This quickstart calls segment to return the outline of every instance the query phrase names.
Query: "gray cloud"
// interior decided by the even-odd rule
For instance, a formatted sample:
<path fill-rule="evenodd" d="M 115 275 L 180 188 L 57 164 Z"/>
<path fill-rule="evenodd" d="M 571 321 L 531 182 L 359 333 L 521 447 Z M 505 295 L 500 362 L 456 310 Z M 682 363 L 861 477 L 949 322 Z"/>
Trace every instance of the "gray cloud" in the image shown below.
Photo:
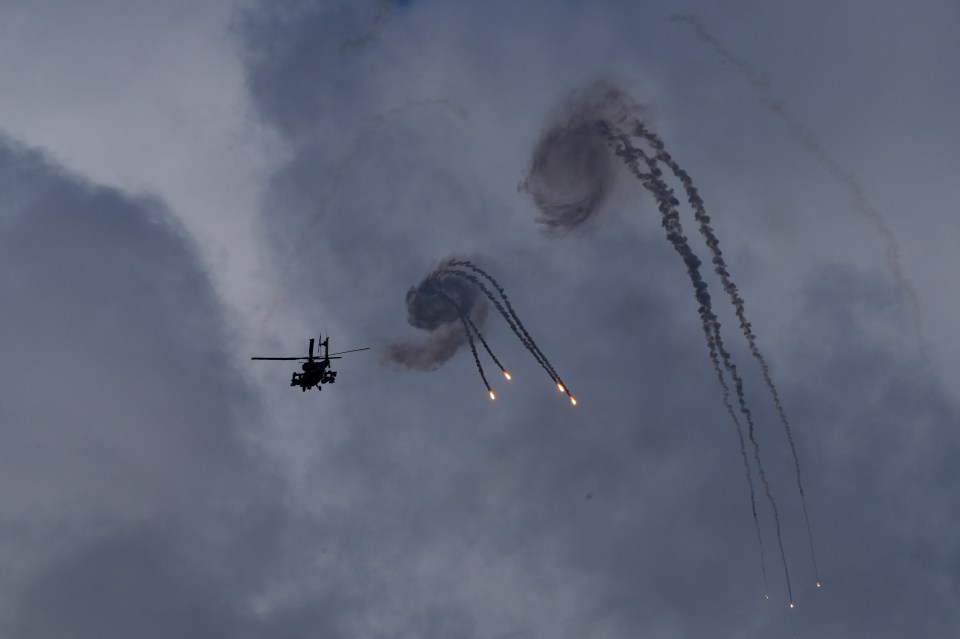
<path fill-rule="evenodd" d="M 260 408 L 233 363 L 229 343 L 231 332 L 193 244 L 159 201 L 90 183 L 53 164 L 41 154 L 5 138 L 0 139 L 0 240 L 3 362 L 0 378 L 8 398 L 0 408 L 5 440 L 0 453 L 2 515 L 5 605 L 0 624 L 9 636 L 219 636 L 230 633 L 237 592 L 218 576 L 246 569 L 225 569 L 211 565 L 213 539 L 244 535 L 235 518 L 239 511 L 260 509 L 258 493 L 272 481 L 250 446 L 250 429 Z"/>
<path fill-rule="evenodd" d="M 238 628 L 222 585 L 212 580 L 178 554 L 176 544 L 159 536 L 155 530 L 133 530 L 124 534 L 103 538 L 30 579 L 16 603 L 19 612 L 5 630 L 10 636 L 27 637 L 71 636 L 80 639 L 106 637 L 215 637 L 238 636 Z"/>
<path fill-rule="evenodd" d="M 289 160 L 266 185 L 259 235 L 283 276 L 261 309 L 239 308 L 252 338 L 224 315 L 201 266 L 216 256 L 200 254 L 159 200 L 97 186 L 8 141 L 0 154 L 3 404 L 0 625 L 9 636 L 182 636 L 293 637 L 601 636 L 605 637 L 946 636 L 957 626 L 956 472 L 958 407 L 947 354 L 933 368 L 916 357 L 909 315 L 884 267 L 883 249 L 836 185 L 696 40 L 663 19 L 679 9 L 674 5 L 418 2 L 402 4 L 293 2 L 248 4 L 233 30 L 259 121 L 281 133 Z M 954 312 L 946 295 L 951 262 L 929 247 L 948 246 L 956 226 L 940 203 L 957 199 L 938 171 L 953 165 L 948 61 L 955 47 L 946 3 L 929 0 L 919 9 L 876 7 L 867 22 L 856 7 L 793 10 L 741 2 L 689 4 L 745 60 L 764 70 L 795 111 L 884 204 L 936 344 L 950 354 Z M 780 505 L 786 553 L 800 608 L 791 614 L 771 564 L 771 599 L 766 602 L 735 431 L 726 420 L 684 272 L 663 237 L 656 211 L 633 180 L 612 179 L 600 209 L 608 218 L 587 237 L 545 239 L 534 222 L 538 207 L 516 188 L 557 102 L 602 76 L 657 114 L 656 130 L 697 181 L 796 433 L 824 588 L 815 590 L 789 448 L 748 347 L 730 338 Z M 344 360 L 333 393 L 289 393 L 287 373 L 250 368 L 264 383 L 247 385 L 233 362 L 249 357 L 236 345 L 272 331 L 293 348 L 320 329 L 343 349 L 423 336 L 407 322 L 404 294 L 437 255 L 488 254 L 519 313 L 581 402 L 573 409 L 501 322 L 489 322 L 484 333 L 515 379 L 497 383 L 498 402 L 487 400 L 463 347 L 434 375 L 382 367 L 362 354 Z M 717 310 L 724 333 L 737 337 L 735 311 Z M 923 46 L 889 48 L 891 31 Z M 761 507 L 760 526 L 769 540 L 774 522 Z"/>
<path fill-rule="evenodd" d="M 280 55 L 256 61 L 252 77 L 279 82 L 261 112 L 296 144 L 291 164 L 276 179 L 266 226 L 274 238 L 295 237 L 304 228 L 324 229 L 316 250 L 290 258 L 287 241 L 275 241 L 277 259 L 291 261 L 295 289 L 320 291 L 336 304 L 299 302 L 306 315 L 338 314 L 367 335 L 395 335 L 404 322 L 401 292 L 420 276 L 423 262 L 439 252 L 484 250 L 508 276 L 511 298 L 576 389 L 582 404 L 573 412 L 540 384 L 535 365 L 514 367 L 518 353 L 496 347 L 516 378 L 498 393 L 495 414 L 480 403 L 469 359 L 462 351 L 429 379 L 381 371 L 339 389 L 346 416 L 335 446 L 314 455 L 308 485 L 341 485 L 342 525 L 352 533 L 340 552 L 371 585 L 356 605 L 410 628 L 426 609 L 442 608 L 476 636 L 496 634 L 694 637 L 708 634 L 763 636 L 785 632 L 792 622 L 805 632 L 858 633 L 865 610 L 881 621 L 871 628 L 892 637 L 923 622 L 931 633 L 950 625 L 945 606 L 932 601 L 901 625 L 859 592 L 844 582 L 842 554 L 853 551 L 865 565 L 882 556 L 887 537 L 879 510 L 860 520 L 844 515 L 832 477 L 836 437 L 858 438 L 854 415 L 832 412 L 848 385 L 886 387 L 896 369 L 915 370 L 916 363 L 876 341 L 863 328 L 895 336 L 909 324 L 894 305 L 863 314 L 831 273 L 841 273 L 868 300 L 894 299 L 892 283 L 844 265 L 827 269 L 813 260 L 779 286 L 807 286 L 792 297 L 820 310 L 791 318 L 789 330 L 759 331 L 759 346 L 775 345 L 768 358 L 796 435 L 825 588 L 816 590 L 791 455 L 759 367 L 743 365 L 745 391 L 753 406 L 773 488 L 780 499 L 784 544 L 800 608 L 791 621 L 771 562 L 771 601 L 763 600 L 756 544 L 734 431 L 725 420 L 684 277 L 649 217 L 654 212 L 583 132 L 594 111 L 623 113 L 637 107 L 602 95 L 550 112 L 554 100 L 598 76 L 631 77 L 620 67 L 589 77 L 590 58 L 567 68 L 560 43 L 574 20 L 606 42 L 624 36 L 617 54 L 641 68 L 644 55 L 677 43 L 652 26 L 631 39 L 603 18 L 533 9 L 540 22 L 496 6 L 501 33 L 481 20 L 460 40 L 451 35 L 469 8 L 416 3 L 380 28 L 376 41 L 352 58 L 324 56 L 315 45 L 296 60 Z M 707 128 L 677 119 L 693 115 L 685 104 L 675 115 L 656 102 L 663 97 L 634 79 L 622 88 L 663 117 L 662 137 L 680 142 L 706 200 L 743 181 L 725 169 L 742 158 L 714 156 Z M 531 221 L 531 208 L 509 198 L 539 137 L 525 185 L 545 218 L 543 202 L 559 194 L 561 215 L 578 223 L 597 211 L 630 208 L 645 225 L 642 233 L 613 218 L 587 239 L 544 244 Z M 465 124 L 409 113 L 370 134 L 362 118 L 411 99 L 405 84 L 384 82 L 386 69 L 414 85 L 427 64 L 438 96 L 465 106 L 472 118 Z M 762 319 L 770 316 L 762 294 L 752 289 L 760 275 L 743 266 L 765 249 L 762 233 L 718 214 L 717 234 L 730 239 L 727 259 L 742 276 L 740 293 Z M 324 74 L 353 79 L 335 101 L 300 100 L 297 93 Z M 350 147 L 362 149 L 347 173 L 337 173 L 337 197 L 311 210 L 311 194 L 324 194 L 324 177 Z M 957 408 L 941 388 L 933 405 L 913 407 L 917 420 L 947 423 Z M 489 55 L 509 33 L 514 55 L 494 79 L 483 71 Z M 263 7 L 243 41 L 268 52 L 273 31 L 256 26 L 275 10 Z M 294 27 L 293 42 L 331 28 L 335 19 L 314 14 Z M 684 95 L 701 80 L 678 70 L 655 81 Z M 905 564 L 885 568 L 887 576 L 917 587 L 927 571 Z M 929 502 L 899 505 L 898 522 L 946 505 Z M 898 454 L 895 440 L 884 440 L 872 452 L 877 465 Z M 573 160 L 550 166 L 542 149 L 559 145 Z M 845 492 L 870 491 L 868 478 L 852 476 Z M 908 381 L 911 388 L 936 386 L 936 380 L 923 374 Z M 773 521 L 761 507 L 762 534 L 772 541 Z M 823 331 L 851 311 L 856 315 L 833 335 Z M 731 357 L 749 364 L 750 350 L 731 346 Z M 880 412 L 879 393 L 857 401 Z M 411 45 L 428 25 L 436 36 Z M 934 543 L 947 553 L 945 534 L 936 532 Z M 734 312 L 718 311 L 725 332 Z M 341 22 L 349 32 L 362 10 Z M 845 361 L 857 350 L 873 359 Z M 544 114 L 557 126 L 541 133 Z M 458 79 L 483 88 L 470 93 Z M 735 208 L 720 198 L 714 210 Z M 537 58 L 542 49 L 562 59 Z M 937 435 L 920 447 L 936 447 Z"/>

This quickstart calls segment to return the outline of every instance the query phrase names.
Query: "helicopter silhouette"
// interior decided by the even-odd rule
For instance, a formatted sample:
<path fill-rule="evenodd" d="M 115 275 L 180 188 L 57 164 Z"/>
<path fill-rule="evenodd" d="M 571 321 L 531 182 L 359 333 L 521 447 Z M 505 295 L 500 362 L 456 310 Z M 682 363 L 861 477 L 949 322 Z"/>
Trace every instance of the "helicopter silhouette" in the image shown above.
<path fill-rule="evenodd" d="M 316 387 L 318 391 L 322 391 L 322 385 L 336 382 L 337 372 L 330 368 L 332 359 L 341 359 L 340 355 L 347 353 L 369 350 L 369 347 L 344 351 L 332 355 L 328 353 L 329 345 L 329 336 L 320 343 L 323 348 L 323 356 L 314 356 L 314 349 L 315 339 L 309 338 L 309 349 L 307 357 L 252 357 L 251 360 L 284 360 L 303 361 L 301 373 L 293 372 L 290 385 L 294 387 L 299 386 L 303 392 L 311 388 Z"/>

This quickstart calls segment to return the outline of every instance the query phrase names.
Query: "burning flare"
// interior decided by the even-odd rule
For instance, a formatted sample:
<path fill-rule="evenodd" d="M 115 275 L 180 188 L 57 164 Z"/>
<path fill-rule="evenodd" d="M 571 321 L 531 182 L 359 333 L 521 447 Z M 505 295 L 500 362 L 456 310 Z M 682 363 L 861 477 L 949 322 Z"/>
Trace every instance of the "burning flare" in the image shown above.
<path fill-rule="evenodd" d="M 503 370 L 503 374 L 508 381 L 512 380 L 512 378 L 508 370 Z"/>
<path fill-rule="evenodd" d="M 489 395 L 491 400 L 495 400 L 496 398 L 494 392 L 491 390 L 489 390 Z"/>

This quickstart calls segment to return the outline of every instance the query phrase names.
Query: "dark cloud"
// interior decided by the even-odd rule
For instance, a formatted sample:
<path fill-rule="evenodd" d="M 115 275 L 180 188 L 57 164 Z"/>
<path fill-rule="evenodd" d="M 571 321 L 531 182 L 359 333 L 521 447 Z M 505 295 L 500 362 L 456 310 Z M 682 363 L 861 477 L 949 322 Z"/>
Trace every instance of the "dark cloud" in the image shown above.
<path fill-rule="evenodd" d="M 944 603 L 960 591 L 960 576 L 956 569 L 960 550 L 945 519 L 960 509 L 957 493 L 939 488 L 956 482 L 956 473 L 950 460 L 960 454 L 960 438 L 952 426 L 960 416 L 960 407 L 918 357 L 903 359 L 884 332 L 891 317 L 900 331 L 908 331 L 911 324 L 910 310 L 899 303 L 897 282 L 857 270 L 834 266 L 823 269 L 804 291 L 805 315 L 819 328 L 810 337 L 823 346 L 813 360 L 796 352 L 796 360 L 810 364 L 792 402 L 802 408 L 804 421 L 812 426 L 815 436 L 806 440 L 807 459 L 817 460 L 817 512 L 814 516 L 822 548 L 831 567 L 830 589 L 816 600 L 815 614 L 807 620 L 811 634 L 824 634 L 854 627 L 867 634 L 891 637 L 913 631 L 934 637 L 960 622 L 960 615 Z M 841 306 L 831 300 L 845 299 Z"/>
<path fill-rule="evenodd" d="M 210 541 L 246 534 L 237 511 L 260 509 L 262 491 L 273 481 L 248 443 L 260 407 L 233 363 L 232 333 L 194 245 L 160 202 L 91 183 L 50 162 L 41 154 L 0 138 L 0 300 L 3 310 L 1 382 L 9 399 L 0 408 L 5 437 L 0 452 L 3 552 L 9 559 L 3 620 L 4 634 L 23 637 L 222 636 L 232 633 L 231 610 L 237 592 L 215 576 L 246 571 L 234 556 L 235 569 L 224 570 L 209 561 L 216 555 Z"/>
<path fill-rule="evenodd" d="M 233 28 L 258 122 L 280 133 L 287 159 L 265 186 L 260 238 L 281 272 L 265 319 L 253 312 L 225 315 L 203 268 L 222 256 L 199 251 L 172 217 L 204 214 L 92 183 L 7 140 L 0 144 L 0 527 L 0 635 L 13 637 L 228 636 L 244 639 L 318 637 L 706 637 L 947 637 L 958 627 L 957 392 L 914 355 L 910 313 L 883 267 L 884 247 L 858 216 L 845 215 L 851 193 L 785 133 L 772 102 L 759 106 L 703 44 L 663 18 L 678 9 L 649 3 L 463 2 L 263 2 L 246 3 Z M 956 165 L 954 0 L 874 7 L 872 12 L 815 1 L 800 8 L 739 2 L 689 4 L 740 62 L 771 73 L 769 84 L 885 210 L 919 294 L 942 363 L 951 361 L 950 256 L 957 223 L 940 203 L 956 201 L 943 171 Z M 704 193 L 797 439 L 824 588 L 815 590 L 789 446 L 748 345 L 730 339 L 781 509 L 783 540 L 800 609 L 789 614 L 782 581 L 774 578 L 766 601 L 735 431 L 724 413 L 686 278 L 652 211 L 619 164 L 604 166 L 582 124 L 598 113 L 614 119 L 625 103 L 588 88 L 553 113 L 554 137 L 540 130 L 553 104 L 598 77 L 609 77 L 657 115 L 656 129 Z M 404 320 L 404 293 L 438 254 L 488 254 L 519 313 L 581 401 L 572 408 L 499 320 L 484 327 L 514 378 L 487 400 L 460 339 L 458 355 L 431 376 L 346 357 L 334 392 L 291 394 L 285 373 L 251 390 L 239 372 L 235 321 L 248 322 L 255 340 L 272 331 L 293 348 L 321 329 L 340 348 L 382 344 L 415 330 Z M 105 0 L 76 20 L 46 20 L 65 8 L 18 1 L 2 4 L 0 29 L 46 35 L 39 66 L 7 37 L 0 69 L 20 107 L 0 111 L 85 171 L 143 156 L 141 138 L 120 145 L 97 105 L 114 104 L 119 120 L 143 121 L 126 83 L 102 82 L 120 67 L 71 65 L 68 86 L 51 81 L 45 61 L 93 46 L 132 74 L 143 58 L 96 40 L 117 0 Z M 207 139 L 206 118 L 245 104 L 207 103 L 204 73 L 183 73 L 185 33 L 128 3 L 123 8 L 164 53 L 152 68 L 214 110 L 195 120 L 160 100 L 148 100 L 169 161 L 184 167 L 180 139 Z M 527 182 L 545 203 L 560 202 L 561 226 L 593 227 L 588 241 L 545 240 L 532 220 L 541 207 L 515 188 L 541 135 L 558 154 Z M 448 312 L 426 299 L 425 326 L 454 327 Z M 723 306 L 716 319 L 738 339 L 736 310 Z M 111 144 L 76 144 L 79 121 L 86 141 L 108 133 Z M 232 75 L 232 59 L 196 67 Z M 233 233 L 242 225 L 227 206 L 221 222 Z M 225 239 L 234 262 L 257 263 Z M 590 225 L 600 214 L 623 209 L 632 214 Z M 759 526 L 770 539 L 773 518 L 761 508 Z M 925 288 L 917 263 L 942 281 Z M 890 32 L 918 46 L 890 47 Z"/>
<path fill-rule="evenodd" d="M 25 638 L 67 636 L 85 639 L 134 636 L 157 639 L 175 636 L 188 638 L 240 636 L 236 617 L 232 613 L 228 592 L 179 554 L 176 544 L 149 529 L 134 529 L 124 533 L 104 538 L 57 563 L 47 570 L 30 578 L 13 607 L 19 613 L 6 625 L 5 634 Z"/>
<path fill-rule="evenodd" d="M 89 476 L 68 462 L 57 469 L 65 483 L 80 491 L 86 482 L 102 480 L 105 494 L 126 492 L 131 486 L 108 473 L 125 467 L 151 486 L 174 490 L 171 495 L 190 499 L 194 477 L 175 472 L 179 462 L 192 473 L 201 469 L 208 480 L 224 480 L 244 454 L 235 414 L 251 404 L 245 383 L 231 365 L 226 342 L 230 330 L 193 246 L 159 201 L 134 197 L 69 176 L 39 155 L 4 142 L 0 162 L 4 195 L 2 236 L 5 360 L 2 382 L 19 400 L 3 419 L 19 437 L 6 446 L 8 454 L 32 441 L 51 439 L 43 450 L 53 460 L 70 450 L 84 464 L 97 462 L 84 456 L 104 447 L 116 449 L 120 466 Z"/>

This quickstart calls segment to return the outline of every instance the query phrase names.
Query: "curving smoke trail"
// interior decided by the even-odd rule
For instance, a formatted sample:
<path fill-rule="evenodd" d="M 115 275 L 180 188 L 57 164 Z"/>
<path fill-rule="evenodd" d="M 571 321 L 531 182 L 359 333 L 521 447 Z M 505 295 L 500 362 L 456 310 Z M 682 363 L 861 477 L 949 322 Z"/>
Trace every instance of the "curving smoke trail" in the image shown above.
<path fill-rule="evenodd" d="M 809 545 L 817 584 L 821 583 L 820 579 L 812 537 L 812 533 L 801 475 L 799 458 L 790 424 L 780 399 L 779 393 L 772 379 L 769 367 L 758 346 L 752 326 L 745 316 L 745 304 L 736 286 L 732 281 L 717 238 L 712 228 L 702 200 L 688 173 L 680 167 L 667 151 L 662 140 L 640 122 L 636 122 L 634 135 L 647 141 L 654 150 L 656 160 L 669 168 L 677 179 L 681 182 L 697 221 L 699 230 L 711 253 L 715 271 L 734 308 L 742 332 L 747 342 L 750 352 L 760 367 L 765 383 L 774 403 L 790 449 L 794 465 L 795 477 L 808 536 Z"/>
<path fill-rule="evenodd" d="M 731 402 L 731 385 L 744 420 L 755 466 L 774 518 L 778 545 L 791 605 L 793 600 L 788 567 L 783 546 L 779 512 L 762 463 L 752 415 L 745 397 L 743 381 L 724 343 L 707 285 L 700 271 L 701 263 L 683 232 L 678 210 L 680 203 L 664 177 L 664 166 L 681 183 L 711 255 L 713 266 L 734 308 L 750 350 L 762 370 L 767 387 L 780 416 L 792 454 L 815 571 L 816 565 L 812 536 L 793 435 L 768 366 L 759 349 L 752 326 L 746 319 L 743 301 L 733 282 L 701 199 L 690 177 L 667 152 L 661 140 L 644 125 L 642 109 L 623 92 L 607 83 L 600 83 L 574 94 L 542 136 L 533 152 L 530 171 L 520 188 L 530 193 L 540 212 L 539 220 L 552 234 L 570 231 L 596 217 L 616 176 L 617 167 L 621 164 L 654 196 L 667 238 L 685 264 L 694 292 L 709 355 L 723 392 L 723 404 L 736 427 L 746 474 L 766 587 L 765 562 L 751 471 L 743 428 Z M 620 164 L 601 157 L 601 147 L 611 148 Z"/>
<path fill-rule="evenodd" d="M 802 124 L 789 110 L 783 101 L 772 94 L 769 80 L 746 61 L 733 54 L 723 43 L 709 32 L 697 16 L 690 14 L 676 14 L 668 18 L 672 21 L 687 24 L 692 27 L 698 39 L 710 46 L 725 61 L 732 65 L 757 92 L 761 103 L 784 123 L 793 135 L 821 166 L 844 186 L 852 199 L 854 208 L 870 222 L 883 238 L 887 263 L 902 294 L 909 305 L 914 329 L 922 357 L 927 360 L 929 351 L 924 319 L 915 287 L 903 270 L 899 243 L 881 211 L 870 201 L 861 185 L 850 171 L 844 168 L 827 150 L 815 135 Z"/>
<path fill-rule="evenodd" d="M 408 322 L 415 327 L 428 331 L 432 336 L 420 343 L 400 342 L 388 345 L 385 359 L 405 366 L 422 370 L 433 370 L 449 359 L 464 342 L 470 346 L 480 375 L 492 399 L 494 395 L 483 370 L 474 340 L 475 335 L 507 380 L 512 378 L 495 355 L 477 325 L 486 315 L 486 301 L 490 302 L 527 349 L 575 405 L 575 399 L 524 327 L 500 284 L 485 270 L 468 260 L 450 258 L 443 262 L 407 293 Z M 463 331 L 453 329 L 458 319 Z M 480 277 L 484 278 L 496 291 L 496 295 Z"/>
<path fill-rule="evenodd" d="M 644 187 L 654 195 L 668 239 L 685 264 L 699 304 L 698 310 L 710 356 L 724 392 L 724 403 L 735 424 L 739 440 L 743 443 L 743 429 L 729 403 L 729 390 L 719 365 L 721 363 L 733 382 L 739 408 L 747 424 L 748 437 L 752 445 L 754 462 L 774 518 L 777 541 L 784 570 L 789 599 L 792 603 L 792 589 L 783 545 L 779 513 L 760 456 L 760 447 L 755 435 L 755 425 L 746 401 L 741 377 L 724 344 L 720 331 L 720 323 L 712 309 L 712 303 L 708 288 L 700 271 L 701 262 L 690 247 L 681 225 L 677 208 L 679 203 L 670 187 L 664 182 L 661 171 L 654 158 L 632 145 L 626 134 L 614 135 L 606 123 L 600 121 L 598 129 L 614 150 L 616 155 L 622 158 L 632 174 L 640 180 Z M 759 530 L 759 522 L 756 517 L 755 502 L 752 479 L 748 479 L 751 493 L 755 527 Z M 642 159 L 649 171 L 644 173 L 639 166 L 638 159 Z M 761 566 L 764 562 L 762 554 L 762 537 L 758 535 L 761 552 Z M 747 461 L 747 474 L 749 478 L 749 465 Z M 764 589 L 766 592 L 766 580 L 764 576 Z"/>
<path fill-rule="evenodd" d="M 467 279 L 480 288 L 503 317 L 513 332 L 557 385 L 561 392 L 566 393 L 572 400 L 572 396 L 556 370 L 536 344 L 516 313 L 504 289 L 488 272 L 469 261 L 452 259 L 448 263 L 451 268 L 449 272 L 456 274 Z M 466 269 L 483 277 L 498 292 L 499 300 L 494 296 L 486 285 L 471 274 L 462 269 Z"/>
<path fill-rule="evenodd" d="M 487 379 L 477 351 L 473 335 L 476 334 L 492 358 L 499 366 L 499 362 L 492 352 L 475 323 L 471 320 L 458 303 L 442 290 L 442 284 L 436 277 L 426 283 L 430 288 L 430 293 L 436 295 L 450 304 L 455 310 L 461 322 L 479 374 L 486 388 L 491 399 L 495 399 L 494 393 Z M 504 370 L 502 366 L 499 367 Z"/>
<path fill-rule="evenodd" d="M 487 353 L 504 375 L 509 379 L 509 374 L 505 368 L 493 352 L 489 345 L 476 325 L 467 315 L 461 314 L 461 320 L 467 323 L 472 332 L 481 343 Z"/>

